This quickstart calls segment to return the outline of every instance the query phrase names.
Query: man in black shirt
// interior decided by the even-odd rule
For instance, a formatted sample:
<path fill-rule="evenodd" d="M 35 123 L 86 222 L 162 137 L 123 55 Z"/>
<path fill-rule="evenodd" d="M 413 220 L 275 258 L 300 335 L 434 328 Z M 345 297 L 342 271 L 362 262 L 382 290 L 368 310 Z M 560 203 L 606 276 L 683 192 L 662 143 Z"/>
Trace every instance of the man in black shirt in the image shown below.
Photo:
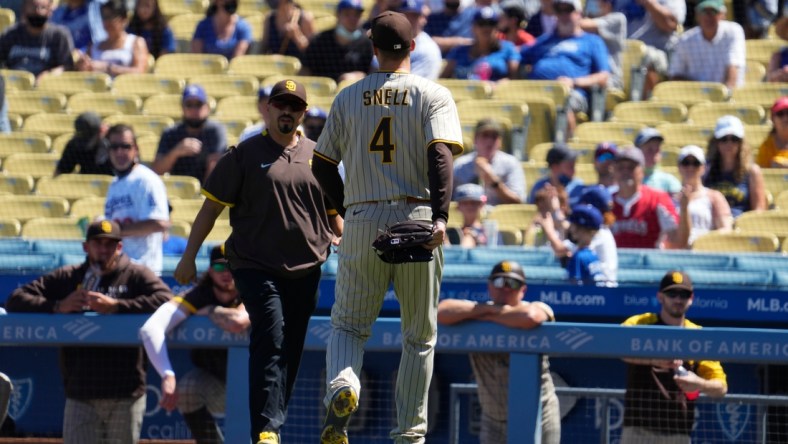
<path fill-rule="evenodd" d="M 100 116 L 92 112 L 86 112 L 79 115 L 75 121 L 75 135 L 67 144 L 54 172 L 54 176 L 61 174 L 66 174 L 74 172 L 76 166 L 80 167 L 79 174 L 100 174 L 113 175 L 112 165 L 109 160 L 108 143 L 105 138 L 107 126 L 102 123 Z"/>

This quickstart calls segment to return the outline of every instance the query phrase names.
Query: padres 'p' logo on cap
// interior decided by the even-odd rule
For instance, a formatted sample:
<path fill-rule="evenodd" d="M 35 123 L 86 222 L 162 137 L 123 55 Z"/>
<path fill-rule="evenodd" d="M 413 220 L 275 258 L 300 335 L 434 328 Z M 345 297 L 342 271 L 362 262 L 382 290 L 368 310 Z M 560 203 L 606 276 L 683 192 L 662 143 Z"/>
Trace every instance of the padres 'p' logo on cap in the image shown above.
<path fill-rule="evenodd" d="M 511 264 L 510 262 L 504 261 L 501 265 L 501 270 L 505 272 L 511 272 L 512 268 Z"/>
<path fill-rule="evenodd" d="M 682 274 L 678 272 L 674 272 L 672 275 L 672 279 L 674 283 L 679 284 L 683 283 L 683 276 Z"/>
<path fill-rule="evenodd" d="M 294 91 L 296 90 L 296 86 L 295 82 L 291 80 L 287 80 L 285 84 L 286 89 L 287 89 L 290 91 Z"/>
<path fill-rule="evenodd" d="M 101 231 L 105 233 L 111 233 L 112 231 L 112 226 L 110 222 L 106 220 L 102 220 L 100 225 Z"/>

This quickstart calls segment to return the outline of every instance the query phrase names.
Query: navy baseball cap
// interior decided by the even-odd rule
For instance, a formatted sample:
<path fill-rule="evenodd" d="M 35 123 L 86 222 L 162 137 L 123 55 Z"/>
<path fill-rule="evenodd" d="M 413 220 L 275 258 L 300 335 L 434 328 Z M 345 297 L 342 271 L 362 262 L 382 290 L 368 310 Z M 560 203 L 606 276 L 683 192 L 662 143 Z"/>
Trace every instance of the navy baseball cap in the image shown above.
<path fill-rule="evenodd" d="M 647 142 L 654 139 L 658 139 L 662 142 L 664 138 L 660 132 L 654 128 L 646 127 L 639 132 L 634 141 L 635 147 L 640 147 Z"/>
<path fill-rule="evenodd" d="M 549 150 L 546 156 L 546 160 L 548 165 L 552 165 L 557 164 L 566 160 L 574 160 L 578 157 L 578 153 L 572 150 L 567 146 L 561 143 L 557 143 Z"/>
<path fill-rule="evenodd" d="M 226 263 L 228 262 L 225 256 L 225 251 L 224 244 L 214 246 L 211 250 L 210 255 L 210 264 L 212 265 L 216 263 Z"/>
<path fill-rule="evenodd" d="M 365 11 L 361 0 L 341 0 L 337 5 L 336 11 L 339 12 L 345 9 L 354 9 L 360 11 Z"/>
<path fill-rule="evenodd" d="M 397 11 L 401 13 L 412 13 L 423 14 L 424 9 L 424 0 L 403 0 L 400 5 Z"/>
<path fill-rule="evenodd" d="M 602 224 L 603 220 L 601 213 L 598 209 L 591 205 L 576 205 L 571 208 L 571 213 L 568 218 L 569 222 L 583 227 L 598 230 Z"/>
<path fill-rule="evenodd" d="M 184 90 L 182 100 L 184 102 L 195 99 L 203 103 L 207 103 L 207 95 L 203 87 L 197 84 L 192 84 L 187 86 Z"/>
<path fill-rule="evenodd" d="M 612 210 L 613 206 L 613 200 L 611 194 L 604 185 L 591 185 L 583 188 L 583 190 L 578 200 L 578 204 L 590 205 L 597 209 L 601 214 Z"/>
<path fill-rule="evenodd" d="M 607 158 L 601 160 L 612 160 L 617 152 L 617 144 L 610 142 L 601 142 L 596 146 L 595 150 L 594 159 L 599 161 L 601 157 L 607 154 Z"/>
<path fill-rule="evenodd" d="M 306 112 L 305 117 L 306 118 L 319 118 L 324 120 L 327 119 L 327 115 L 325 111 L 318 107 L 313 107 Z"/>
<path fill-rule="evenodd" d="M 497 11 L 493 7 L 485 6 L 480 8 L 474 13 L 473 20 L 474 23 L 497 23 L 499 19 Z"/>

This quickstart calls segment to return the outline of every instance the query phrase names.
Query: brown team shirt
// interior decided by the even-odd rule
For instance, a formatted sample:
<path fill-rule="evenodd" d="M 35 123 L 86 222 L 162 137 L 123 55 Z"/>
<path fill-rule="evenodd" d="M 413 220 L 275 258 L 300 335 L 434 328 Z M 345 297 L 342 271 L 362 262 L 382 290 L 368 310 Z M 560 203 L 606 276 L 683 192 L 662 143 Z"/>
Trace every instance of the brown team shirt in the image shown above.
<path fill-rule="evenodd" d="M 247 268 L 260 269 L 282 277 L 297 278 L 307 273 L 326 260 L 332 235 L 329 227 L 323 194 L 310 168 L 315 143 L 302 135 L 294 148 L 286 149 L 277 143 L 264 131 L 228 151 L 219 161 L 204 185 L 202 192 L 206 197 L 230 208 L 230 221 L 232 232 L 225 245 L 225 255 L 234 269 Z"/>

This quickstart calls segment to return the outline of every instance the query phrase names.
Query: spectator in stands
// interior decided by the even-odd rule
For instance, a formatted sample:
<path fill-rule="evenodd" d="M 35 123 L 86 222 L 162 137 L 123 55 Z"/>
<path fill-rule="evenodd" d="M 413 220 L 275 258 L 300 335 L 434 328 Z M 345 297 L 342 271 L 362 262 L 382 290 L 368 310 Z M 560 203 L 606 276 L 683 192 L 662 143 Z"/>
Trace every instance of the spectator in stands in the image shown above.
<path fill-rule="evenodd" d="M 316 35 L 301 60 L 303 65 L 300 74 L 329 77 L 339 82 L 344 80 L 351 81 L 360 79 L 370 72 L 373 58 L 372 43 L 365 33 L 361 26 L 361 17 L 364 9 L 360 0 L 340 0 L 337 6 L 337 26 Z"/>
<path fill-rule="evenodd" d="M 458 46 L 468 45 L 472 44 L 474 35 L 473 30 L 473 25 L 477 12 L 484 7 L 496 7 L 494 0 L 476 0 L 472 2 L 468 1 L 461 1 L 461 10 L 455 15 L 451 19 L 446 27 L 440 30 L 441 32 L 431 34 L 431 35 L 445 55 L 452 49 Z"/>
<path fill-rule="evenodd" d="M 762 168 L 788 168 L 788 96 L 784 96 L 776 100 L 771 109 L 771 119 L 773 128 L 768 137 L 764 141 L 758 150 L 756 162 Z"/>
<path fill-rule="evenodd" d="M 437 79 L 440 74 L 443 61 L 441 51 L 437 44 L 424 30 L 429 13 L 429 9 L 424 0 L 403 0 L 397 10 L 405 15 L 410 22 L 414 33 L 415 48 L 410 52 L 411 64 L 411 73 L 433 80 Z"/>
<path fill-rule="evenodd" d="M 673 175 L 660 170 L 660 164 L 662 156 L 661 152 L 661 148 L 664 138 L 658 130 L 650 127 L 646 127 L 639 132 L 635 139 L 634 144 L 642 151 L 645 162 L 645 175 L 643 183 L 652 188 L 672 194 L 678 193 L 681 189 L 681 182 Z"/>
<path fill-rule="evenodd" d="M 453 198 L 457 203 L 457 209 L 461 213 L 463 218 L 459 227 L 453 227 L 447 228 L 447 233 L 446 242 L 466 248 L 473 248 L 479 246 L 484 246 L 488 244 L 488 236 L 482 223 L 483 214 L 487 198 L 484 194 L 484 189 L 479 185 L 472 183 L 467 183 L 457 187 L 453 194 Z"/>
<path fill-rule="evenodd" d="M 600 212 L 593 205 L 575 205 L 571 210 L 569 217 L 569 238 L 574 244 L 574 248 L 570 255 L 563 257 L 562 263 L 568 274 L 570 281 L 575 284 L 588 285 L 604 281 L 605 277 L 602 271 L 602 265 L 598 257 L 590 247 L 593 239 L 601 228 L 603 220 Z"/>
<path fill-rule="evenodd" d="M 109 142 L 110 158 L 116 177 L 108 188 L 105 205 L 105 217 L 119 224 L 123 238 L 126 252 L 132 260 L 147 266 L 157 274 L 161 274 L 163 263 L 163 232 L 169 228 L 169 215 L 166 189 L 160 177 L 147 167 L 138 162 L 139 151 L 133 129 L 125 124 L 116 124 L 109 129 L 107 136 Z"/>
<path fill-rule="evenodd" d="M 501 12 L 498 27 L 498 38 L 503 41 L 504 40 L 511 42 L 515 45 L 515 49 L 519 52 L 522 47 L 532 45 L 535 41 L 535 37 L 528 33 L 524 28 L 526 21 L 526 13 L 523 4 L 520 0 L 505 0 L 500 4 Z"/>
<path fill-rule="evenodd" d="M 767 68 L 766 80 L 770 82 L 788 82 L 788 46 L 787 48 L 783 48 L 773 54 Z"/>
<path fill-rule="evenodd" d="M 766 190 L 762 171 L 758 165 L 753 162 L 749 145 L 745 141 L 744 127 L 741 121 L 734 116 L 723 116 L 717 120 L 713 136 L 709 141 L 708 150 L 708 171 L 702 182 L 705 186 L 719 191 L 724 195 L 728 202 L 734 218 L 747 211 L 767 209 Z"/>
<path fill-rule="evenodd" d="M 526 203 L 535 204 L 535 194 L 544 187 L 549 185 L 556 188 L 564 188 L 568 196 L 568 200 L 570 207 L 576 204 L 584 184 L 582 180 L 575 177 L 575 164 L 578 153 L 562 143 L 556 143 L 548 152 L 546 158 L 549 173 L 534 183 Z"/>
<path fill-rule="evenodd" d="M 443 0 L 442 4 L 444 8 L 437 10 L 433 10 L 427 18 L 427 23 L 424 30 L 427 34 L 434 38 L 443 36 L 449 29 L 449 25 L 451 21 L 458 17 L 461 4 L 460 0 Z"/>
<path fill-rule="evenodd" d="M 586 4 L 585 17 L 579 23 L 583 31 L 599 35 L 603 40 L 608 51 L 608 61 L 610 76 L 606 87 L 622 91 L 624 90 L 622 67 L 622 54 L 627 36 L 627 23 L 625 15 L 614 10 L 616 0 L 587 0 Z"/>
<path fill-rule="evenodd" d="M 668 55 L 672 50 L 678 38 L 680 26 L 685 22 L 687 8 L 685 0 L 622 0 L 615 2 L 617 11 L 625 14 L 627 21 L 627 38 L 642 41 L 646 46 L 646 52 L 641 64 L 647 69 L 642 99 L 650 97 L 652 89 L 660 80 L 668 76 Z"/>
<path fill-rule="evenodd" d="M 146 266 L 132 263 L 124 252 L 120 226 L 112 221 L 105 220 L 89 224 L 83 248 L 87 256 L 83 264 L 63 266 L 13 291 L 5 306 L 11 312 L 72 313 L 92 312 L 102 315 L 151 313 L 172 297 L 170 288 Z M 60 350 L 60 360 L 66 398 L 63 425 L 63 439 L 65 443 L 95 444 L 106 442 L 138 443 L 146 404 L 146 364 L 141 346 L 129 347 L 111 346 L 93 347 L 65 347 Z"/>
<path fill-rule="evenodd" d="M 639 358 L 623 358 L 627 364 L 627 379 L 622 437 L 620 443 L 627 444 L 689 442 L 695 419 L 695 401 L 700 393 L 716 398 L 724 396 L 727 392 L 727 379 L 722 367 L 718 361 L 698 360 L 683 361 L 684 356 L 675 359 L 657 358 L 653 359 Z M 660 313 L 648 313 L 632 316 L 621 324 L 625 326 L 658 325 L 693 329 L 701 327 L 686 319 L 686 314 L 694 299 L 693 285 L 689 275 L 679 271 L 668 271 L 662 279 L 656 297 L 660 305 Z"/>
<path fill-rule="evenodd" d="M 544 187 L 535 193 L 535 203 L 537 211 L 525 233 L 525 244 L 537 247 L 563 245 L 569 224 L 565 216 L 569 213 L 568 198 L 566 191 L 563 187 L 554 187 L 550 185 Z"/>
<path fill-rule="evenodd" d="M 258 111 L 261 117 L 261 121 L 258 123 L 244 129 L 239 138 L 238 144 L 255 135 L 261 134 L 265 127 L 265 121 L 267 120 L 268 108 L 268 101 L 271 91 L 271 87 L 261 87 L 258 91 L 258 100 L 257 105 Z"/>
<path fill-rule="evenodd" d="M 79 71 L 103 72 L 113 76 L 129 73 L 143 73 L 147 71 L 148 65 L 148 49 L 144 38 L 126 32 L 128 21 L 128 13 L 124 0 L 108 0 L 101 7 L 102 22 L 107 35 L 105 40 L 88 44 L 88 52 L 80 54 L 76 67 Z"/>
<path fill-rule="evenodd" d="M 195 177 L 202 183 L 212 170 L 221 155 L 225 152 L 227 147 L 226 130 L 220 123 L 208 118 L 210 114 L 210 108 L 205 90 L 199 85 L 193 84 L 185 88 L 182 97 L 183 118 L 181 122 L 167 129 L 162 133 L 154 162 L 151 167 L 159 175 L 167 173 L 175 175 L 185 175 Z"/>
<path fill-rule="evenodd" d="M 531 69 L 526 78 L 542 80 L 556 80 L 567 86 L 571 91 L 568 105 L 567 122 L 567 130 L 569 137 L 573 134 L 576 123 L 576 113 L 589 113 L 589 90 L 594 87 L 606 87 L 609 75 L 608 54 L 603 40 L 597 35 L 585 32 L 580 28 L 581 12 L 581 0 L 554 0 L 553 7 L 557 17 L 557 24 L 554 32 L 539 38 L 535 44 L 522 50 L 522 65 Z"/>
<path fill-rule="evenodd" d="M 80 51 L 86 51 L 91 43 L 96 43 L 104 40 L 108 37 L 102 24 L 100 7 L 104 2 L 100 0 L 64 0 L 54 11 L 51 17 L 52 23 L 64 26 L 69 30 L 72 38 L 74 48 Z"/>
<path fill-rule="evenodd" d="M 472 44 L 453 47 L 446 56 L 447 63 L 441 75 L 444 78 L 487 80 L 495 81 L 507 78 L 511 79 L 516 78 L 520 59 L 520 55 L 513 43 L 506 40 L 499 40 L 497 28 L 498 22 L 498 14 L 494 8 L 487 6 L 477 10 L 472 24 L 473 36 Z"/>
<path fill-rule="evenodd" d="M 49 22 L 52 14 L 52 0 L 25 0 L 24 7 L 24 18 L 4 31 L 0 36 L 0 68 L 28 71 L 35 75 L 37 80 L 47 74 L 58 74 L 73 67 L 72 52 L 74 48 L 68 30 L 61 26 Z"/>
<path fill-rule="evenodd" d="M 553 8 L 553 0 L 540 0 L 540 10 L 535 14 L 531 16 L 525 29 L 526 31 L 537 39 L 543 35 L 548 35 L 554 32 L 557 22 L 557 17 Z"/>
<path fill-rule="evenodd" d="M 526 185 L 523 171 L 519 161 L 512 155 L 501 151 L 504 129 L 500 123 L 493 119 L 483 119 L 478 121 L 475 129 L 474 140 L 475 150 L 458 158 L 454 163 L 454 188 L 466 183 L 474 183 L 481 184 L 484 188 L 484 193 L 487 197 L 487 204 L 492 205 L 511 203 L 522 203 L 525 196 Z"/>
<path fill-rule="evenodd" d="M 327 113 L 318 107 L 313 107 L 306 112 L 303 123 L 304 134 L 310 139 L 314 141 L 317 141 L 324 128 L 327 118 Z"/>
<path fill-rule="evenodd" d="M 305 10 L 292 0 L 272 0 L 272 11 L 265 16 L 261 44 L 261 53 L 266 54 L 281 54 L 300 58 L 305 52 L 314 34 L 314 18 L 311 12 Z"/>
<path fill-rule="evenodd" d="M 745 37 L 748 39 L 763 39 L 768 38 L 768 29 L 782 11 L 780 10 L 784 2 L 777 0 L 754 0 L 745 2 L 745 18 L 743 22 Z"/>
<path fill-rule="evenodd" d="M 509 327 L 527 329 L 538 328 L 543 322 L 553 322 L 555 318 L 552 308 L 540 301 L 528 302 L 523 301 L 527 288 L 524 271 L 518 263 L 506 260 L 494 265 L 488 278 L 487 285 L 490 301 L 483 303 L 468 300 L 444 299 L 438 303 L 438 322 L 446 326 L 474 320 L 494 322 Z M 479 401 L 481 408 L 481 427 L 479 439 L 481 444 L 495 444 L 507 442 L 508 396 L 508 385 L 504 382 L 509 380 L 509 353 L 472 353 L 469 357 L 478 388 Z M 541 443 L 546 444 L 556 444 L 560 443 L 561 427 L 559 405 L 549 368 L 549 361 L 546 355 L 542 357 L 541 391 L 542 430 Z"/>
<path fill-rule="evenodd" d="M 228 60 L 246 53 L 253 39 L 251 26 L 237 14 L 238 0 L 212 0 L 206 12 L 206 18 L 198 23 L 191 44 L 191 53 L 217 54 L 225 56 Z"/>
<path fill-rule="evenodd" d="M 687 244 L 690 228 L 688 212 L 683 212 L 680 218 L 670 196 L 666 193 L 643 184 L 645 162 L 642 150 L 632 147 L 620 147 L 616 155 L 614 168 L 619 188 L 614 195 L 614 203 L 613 212 L 616 220 L 611 227 L 618 248 L 662 248 L 676 246 L 680 249 Z"/>
<path fill-rule="evenodd" d="M 210 444 L 223 442 L 223 436 L 214 419 L 214 415 L 223 415 L 225 410 L 225 392 L 227 361 L 227 349 L 196 349 L 191 351 L 191 358 L 195 368 L 185 374 L 178 380 L 168 355 L 166 335 L 192 315 L 207 315 L 216 326 L 230 333 L 242 333 L 250 326 L 249 317 L 238 294 L 222 245 L 213 247 L 210 254 L 210 266 L 195 287 L 158 308 L 140 330 L 140 335 L 148 357 L 162 379 L 160 405 L 168 412 L 179 409 L 197 444 Z"/>
<path fill-rule="evenodd" d="M 137 0 L 132 18 L 127 28 L 127 32 L 141 37 L 145 40 L 149 53 L 156 58 L 166 54 L 176 52 L 176 43 L 174 35 L 167 23 L 166 17 L 162 14 L 158 0 Z"/>
<path fill-rule="evenodd" d="M 704 0 L 695 7 L 698 26 L 687 31 L 681 35 L 671 54 L 669 72 L 672 80 L 691 80 L 723 83 L 731 90 L 744 83 L 745 65 L 745 46 L 743 28 L 737 23 L 725 20 L 726 8 L 723 0 Z"/>
<path fill-rule="evenodd" d="M 678 167 L 682 180 L 682 190 L 674 199 L 679 202 L 680 211 L 688 211 L 691 225 L 690 233 L 687 243 L 687 247 L 691 247 L 695 240 L 700 236 L 713 230 L 728 231 L 732 230 L 733 220 L 730 207 L 726 199 L 719 191 L 705 187 L 702 183 L 702 178 L 706 170 L 706 161 L 703 149 L 694 145 L 687 145 L 680 150 L 678 158 Z"/>
<path fill-rule="evenodd" d="M 80 174 L 101 174 L 114 175 L 112 165 L 109 159 L 108 143 L 105 137 L 108 127 L 102 123 L 100 116 L 92 112 L 84 112 L 77 117 L 74 122 L 75 133 L 72 139 L 68 142 L 56 167 L 53 175 L 73 173 L 78 165 Z"/>
<path fill-rule="evenodd" d="M 597 183 L 605 187 L 610 194 L 615 193 L 618 188 L 614 172 L 614 160 L 617 149 L 617 144 L 610 142 L 601 142 L 596 146 L 594 156 L 594 166 L 598 179 Z"/>

